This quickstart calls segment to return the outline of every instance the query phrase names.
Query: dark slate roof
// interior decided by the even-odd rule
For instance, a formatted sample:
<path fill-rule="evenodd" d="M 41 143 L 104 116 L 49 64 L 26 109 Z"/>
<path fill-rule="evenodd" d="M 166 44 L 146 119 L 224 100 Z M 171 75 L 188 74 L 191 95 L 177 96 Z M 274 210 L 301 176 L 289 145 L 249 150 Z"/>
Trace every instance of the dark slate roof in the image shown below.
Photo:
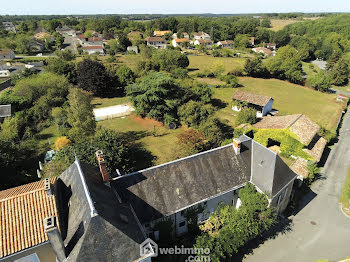
<path fill-rule="evenodd" d="M 292 171 L 276 153 L 268 149 L 252 139 L 252 171 L 251 182 L 256 186 L 263 192 L 269 194 L 271 198 L 276 195 L 281 189 L 291 181 L 295 179 L 297 175 Z"/>
<path fill-rule="evenodd" d="M 198 154 L 161 165 L 123 176 L 112 182 L 123 201 L 131 203 L 138 217 L 142 223 L 172 214 L 177 211 L 216 195 L 230 190 L 247 182 L 250 178 L 250 151 L 247 147 L 238 155 L 235 154 L 232 144 L 226 146 Z"/>
<path fill-rule="evenodd" d="M 66 247 L 67 261 L 133 261 L 139 259 L 139 245 L 146 239 L 140 228 L 139 223 L 133 213 L 130 206 L 126 204 L 120 204 L 112 189 L 104 184 L 100 175 L 98 168 L 76 161 L 57 179 L 56 186 L 56 194 L 62 238 Z"/>

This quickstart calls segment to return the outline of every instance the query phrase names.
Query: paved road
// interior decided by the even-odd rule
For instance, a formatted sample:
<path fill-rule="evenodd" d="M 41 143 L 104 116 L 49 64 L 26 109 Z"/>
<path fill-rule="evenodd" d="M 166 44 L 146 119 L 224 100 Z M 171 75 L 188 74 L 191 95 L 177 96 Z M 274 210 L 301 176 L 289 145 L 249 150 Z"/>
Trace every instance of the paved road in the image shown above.
<path fill-rule="evenodd" d="M 339 141 L 335 146 L 328 158 L 327 162 L 322 172 L 323 178 L 315 182 L 311 188 L 313 192 L 309 193 L 301 200 L 308 204 L 298 213 L 294 216 L 290 217 L 292 220 L 292 231 L 283 234 L 279 234 L 275 239 L 268 240 L 258 248 L 254 249 L 252 254 L 247 256 L 243 261 L 248 262 L 274 261 L 293 262 L 311 262 L 320 259 L 328 259 L 331 261 L 338 261 L 346 257 L 350 256 L 350 218 L 344 216 L 339 207 L 338 198 L 350 164 L 350 112 L 348 112 L 345 117 L 341 131 Z M 311 221 L 316 222 L 311 225 Z"/>

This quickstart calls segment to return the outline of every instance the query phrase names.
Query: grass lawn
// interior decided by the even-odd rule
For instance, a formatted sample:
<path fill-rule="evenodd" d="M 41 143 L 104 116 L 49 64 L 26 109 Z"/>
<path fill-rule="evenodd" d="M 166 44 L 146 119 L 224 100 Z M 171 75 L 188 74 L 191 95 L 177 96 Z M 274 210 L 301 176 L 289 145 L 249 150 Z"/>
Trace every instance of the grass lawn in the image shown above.
<path fill-rule="evenodd" d="M 282 29 L 286 26 L 290 24 L 292 24 L 298 22 L 302 22 L 301 20 L 285 19 L 271 19 L 271 27 L 270 29 L 274 31 L 278 31 Z"/>
<path fill-rule="evenodd" d="M 226 83 L 216 78 L 196 78 L 196 82 L 197 81 L 204 84 L 213 85 L 222 85 L 226 84 Z"/>
<path fill-rule="evenodd" d="M 284 81 L 273 79 L 265 79 L 246 77 L 239 77 L 239 83 L 244 87 L 235 89 L 231 88 L 218 88 L 214 89 L 214 98 L 219 99 L 226 104 L 225 108 L 219 110 L 217 113 L 220 118 L 227 119 L 233 124 L 235 115 L 231 108 L 231 98 L 235 91 L 239 90 L 274 97 L 274 103 L 273 107 L 278 110 L 280 115 L 294 114 L 303 113 L 312 119 L 312 120 L 328 129 L 334 129 L 345 104 L 335 102 L 335 94 L 329 94 L 318 92 L 314 90 Z"/>
<path fill-rule="evenodd" d="M 119 97 L 107 98 L 93 97 L 92 102 L 91 102 L 94 108 L 99 108 L 111 106 L 122 104 L 129 103 L 130 101 L 129 97 Z"/>
<path fill-rule="evenodd" d="M 128 54 L 130 55 L 117 55 L 118 64 L 122 64 L 127 66 L 133 70 L 134 71 L 138 62 L 143 60 L 143 59 L 140 54 L 132 55 Z"/>
<path fill-rule="evenodd" d="M 130 136 L 134 136 L 137 141 L 142 143 L 156 158 L 153 164 L 159 164 L 174 160 L 175 156 L 174 151 L 177 145 L 178 141 L 176 136 L 184 130 L 184 128 L 174 129 L 176 130 L 170 130 L 165 127 L 160 123 L 156 121 L 149 119 L 143 119 L 134 115 L 132 115 L 122 118 L 116 118 L 108 120 L 98 122 L 97 125 L 106 128 L 112 129 L 118 132 L 129 132 Z M 152 136 L 155 129 L 157 136 Z"/>
<path fill-rule="evenodd" d="M 54 149 L 56 140 L 59 136 L 57 128 L 54 123 L 53 125 L 48 127 L 44 129 L 36 136 L 38 148 L 39 148 L 38 153 L 41 154 L 45 153 L 47 150 Z"/>
<path fill-rule="evenodd" d="M 190 62 L 188 69 L 194 73 L 202 72 L 205 70 L 210 70 L 213 65 L 219 64 L 223 64 L 225 70 L 224 74 L 231 71 L 235 68 L 243 68 L 245 63 L 246 59 L 242 58 L 234 58 L 218 57 L 214 57 L 206 55 L 199 55 L 197 56 L 188 56 L 188 58 Z"/>
<path fill-rule="evenodd" d="M 342 205 L 343 211 L 350 215 L 350 170 L 349 168 L 348 174 L 345 181 L 341 194 L 339 201 Z"/>

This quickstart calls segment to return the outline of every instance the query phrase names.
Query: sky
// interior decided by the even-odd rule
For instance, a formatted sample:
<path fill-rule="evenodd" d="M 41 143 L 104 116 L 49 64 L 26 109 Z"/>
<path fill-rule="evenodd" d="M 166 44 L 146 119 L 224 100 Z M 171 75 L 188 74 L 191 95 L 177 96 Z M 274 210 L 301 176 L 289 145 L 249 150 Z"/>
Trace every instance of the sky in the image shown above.
<path fill-rule="evenodd" d="M 0 15 L 10 14 L 8 15 L 26 15 L 55 14 L 59 15 L 72 14 L 193 14 L 204 13 L 227 14 L 256 13 L 289 12 L 350 12 L 350 0 L 266 0 L 223 0 L 219 1 L 211 0 L 118 0 L 10 0 L 1 0 L 0 7 Z"/>

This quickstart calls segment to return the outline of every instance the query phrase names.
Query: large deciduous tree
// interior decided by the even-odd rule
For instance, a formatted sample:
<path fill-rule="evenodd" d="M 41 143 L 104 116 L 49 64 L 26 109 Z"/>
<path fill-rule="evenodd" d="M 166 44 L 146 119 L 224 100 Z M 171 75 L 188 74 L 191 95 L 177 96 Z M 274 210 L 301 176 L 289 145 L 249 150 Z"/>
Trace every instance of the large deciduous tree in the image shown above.
<path fill-rule="evenodd" d="M 90 59 L 86 59 L 79 63 L 78 62 L 77 73 L 77 80 L 79 87 L 85 90 L 93 93 L 94 95 L 103 97 L 107 96 L 112 95 L 114 91 L 113 87 L 111 83 L 111 79 L 104 65 L 96 61 L 88 60 Z"/>

